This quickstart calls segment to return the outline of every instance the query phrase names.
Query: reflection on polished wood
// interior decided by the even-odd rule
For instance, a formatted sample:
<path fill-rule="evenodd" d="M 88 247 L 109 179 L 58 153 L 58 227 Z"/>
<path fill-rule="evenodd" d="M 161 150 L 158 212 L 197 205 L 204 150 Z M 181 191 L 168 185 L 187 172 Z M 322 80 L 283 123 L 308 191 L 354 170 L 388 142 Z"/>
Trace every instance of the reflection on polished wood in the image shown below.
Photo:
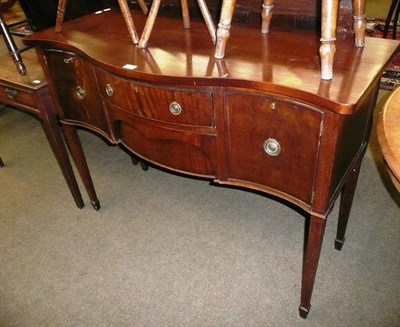
<path fill-rule="evenodd" d="M 397 88 L 386 101 L 382 107 L 378 115 L 377 126 L 377 131 L 378 141 L 385 161 L 390 178 L 397 189 L 400 193 L 400 88 Z"/>
<path fill-rule="evenodd" d="M 214 57 L 215 46 L 210 42 L 208 29 L 200 22 L 192 22 L 190 30 L 182 29 L 180 19 L 160 17 L 155 21 L 155 28 L 163 32 L 154 34 L 150 46 L 143 50 L 132 44 L 129 36 L 121 33 L 124 23 L 118 11 L 112 10 L 66 22 L 62 33 L 56 33 L 51 29 L 36 33 L 25 40 L 28 44 L 36 46 L 58 110 L 75 161 L 92 200 L 94 188 L 85 181 L 91 179 L 76 129 L 81 126 L 106 138 L 113 144 L 121 144 L 136 156 L 155 165 L 177 172 L 211 179 L 217 183 L 253 189 L 282 198 L 301 208 L 307 215 L 307 222 L 299 314 L 304 318 L 308 316 L 327 218 L 336 200 L 340 196 L 338 228 L 335 244 L 337 251 L 342 248 L 360 166 L 366 149 L 381 76 L 385 66 L 399 45 L 398 41 L 370 38 L 366 40 L 366 47 L 362 49 L 354 47 L 354 39 L 347 34 L 336 37 L 335 76 L 332 80 L 321 80 L 319 54 L 320 36 L 313 32 L 277 29 L 267 34 L 260 33 L 259 28 L 236 26 L 226 46 L 229 56 L 220 60 Z M 147 18 L 132 12 L 137 27 L 142 30 Z M 107 34 L 97 27 L 107 25 Z"/>

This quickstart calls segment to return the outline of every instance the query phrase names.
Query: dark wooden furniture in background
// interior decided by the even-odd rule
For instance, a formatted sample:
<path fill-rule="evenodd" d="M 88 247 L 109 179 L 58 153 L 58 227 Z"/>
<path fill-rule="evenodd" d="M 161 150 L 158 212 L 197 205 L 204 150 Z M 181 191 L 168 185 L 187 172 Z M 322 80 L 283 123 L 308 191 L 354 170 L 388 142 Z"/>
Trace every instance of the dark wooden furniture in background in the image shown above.
<path fill-rule="evenodd" d="M 33 30 L 41 30 L 55 25 L 58 0 L 18 0 L 24 12 L 28 19 Z M 65 19 L 68 20 L 85 15 L 110 6 L 115 4 L 116 0 L 75 0 L 70 2 L 65 15 Z"/>
<path fill-rule="evenodd" d="M 155 28 L 163 33 L 154 33 L 147 49 L 141 49 L 132 44 L 123 19 L 118 9 L 79 18 L 64 24 L 62 33 L 55 33 L 54 28 L 36 33 L 26 39 L 26 43 L 36 47 L 53 95 L 58 103 L 57 107 L 73 157 L 82 176 L 91 179 L 77 132 L 77 127 L 84 127 L 101 135 L 114 144 L 122 144 L 134 154 L 154 164 L 179 172 L 211 179 L 218 183 L 238 186 L 258 190 L 289 201 L 307 213 L 307 232 L 303 265 L 300 316 L 306 317 L 310 309 L 310 302 L 327 218 L 337 198 L 341 194 L 340 213 L 335 248 L 340 250 L 344 242 L 344 237 L 361 162 L 366 149 L 381 75 L 385 66 L 398 46 L 398 41 L 368 38 L 364 49 L 355 48 L 352 34 L 338 34 L 338 48 L 335 58 L 335 77 L 329 81 L 320 80 L 319 33 L 275 28 L 274 33 L 261 34 L 258 27 L 238 26 L 232 27 L 231 40 L 227 45 L 228 57 L 218 60 L 214 58 L 214 46 L 204 23 L 192 22 L 191 30 L 183 29 L 181 19 L 158 17 Z M 142 30 L 146 19 L 141 13 L 132 12 L 138 30 Z M 92 199 L 93 185 L 86 186 Z M 101 27 L 107 26 L 106 34 Z"/>
<path fill-rule="evenodd" d="M 26 75 L 20 75 L 17 71 L 13 61 L 10 57 L 6 46 L 4 42 L 0 42 L 0 102 L 33 115 L 38 118 L 41 123 L 53 152 L 63 174 L 77 206 L 82 209 L 84 204 L 69 158 L 62 136 L 53 100 L 49 93 L 49 89 L 36 53 L 35 49 L 29 49 L 21 53 L 20 56 L 27 68 Z M 23 46 L 17 38 L 15 41 L 16 45 Z"/>

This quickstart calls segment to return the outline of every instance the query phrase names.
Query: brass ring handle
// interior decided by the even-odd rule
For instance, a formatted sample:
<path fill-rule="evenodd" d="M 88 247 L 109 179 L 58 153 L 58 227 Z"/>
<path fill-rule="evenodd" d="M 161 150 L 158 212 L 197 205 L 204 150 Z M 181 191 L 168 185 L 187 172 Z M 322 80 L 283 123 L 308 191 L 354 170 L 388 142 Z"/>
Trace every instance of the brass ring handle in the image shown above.
<path fill-rule="evenodd" d="M 77 86 L 75 90 L 78 97 L 83 100 L 83 98 L 84 100 L 86 96 L 85 91 L 81 86 Z"/>
<path fill-rule="evenodd" d="M 174 115 L 180 115 L 182 111 L 182 108 L 180 104 L 174 101 L 175 102 L 170 103 L 169 108 L 170 112 Z"/>
<path fill-rule="evenodd" d="M 12 89 L 7 87 L 3 90 L 5 90 L 5 92 L 9 98 L 15 99 L 18 95 L 18 90 L 14 89 Z"/>
<path fill-rule="evenodd" d="M 114 91 L 111 85 L 109 84 L 107 84 L 106 87 L 106 93 L 109 97 L 113 96 Z"/>
<path fill-rule="evenodd" d="M 269 138 L 264 142 L 263 146 L 264 150 L 268 155 L 273 156 L 277 156 L 279 155 L 281 151 L 281 147 L 279 143 L 276 139 L 270 138 Z"/>

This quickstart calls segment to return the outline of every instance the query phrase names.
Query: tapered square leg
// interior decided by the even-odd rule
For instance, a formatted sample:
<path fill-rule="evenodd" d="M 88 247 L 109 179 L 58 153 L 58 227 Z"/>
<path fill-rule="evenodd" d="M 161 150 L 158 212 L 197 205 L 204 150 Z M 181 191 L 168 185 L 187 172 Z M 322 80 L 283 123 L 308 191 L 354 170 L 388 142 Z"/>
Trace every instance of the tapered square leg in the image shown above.
<path fill-rule="evenodd" d="M 65 136 L 66 141 L 71 153 L 73 159 L 80 175 L 89 197 L 93 208 L 96 210 L 100 209 L 100 203 L 97 197 L 94 186 L 92 180 L 85 157 L 79 137 L 77 133 L 77 129 L 75 126 L 64 124 L 63 129 Z"/>
<path fill-rule="evenodd" d="M 300 315 L 302 318 L 306 318 L 310 310 L 311 304 L 310 305 L 315 279 L 319 260 L 326 223 L 326 218 L 316 215 L 310 214 L 309 223 L 306 230 L 305 249 L 303 264 L 302 278 L 301 299 L 299 310 Z"/>
<path fill-rule="evenodd" d="M 339 215 L 337 233 L 335 241 L 335 249 L 340 251 L 341 250 L 345 240 L 345 234 L 352 204 L 361 164 L 361 157 L 354 165 L 342 188 Z"/>

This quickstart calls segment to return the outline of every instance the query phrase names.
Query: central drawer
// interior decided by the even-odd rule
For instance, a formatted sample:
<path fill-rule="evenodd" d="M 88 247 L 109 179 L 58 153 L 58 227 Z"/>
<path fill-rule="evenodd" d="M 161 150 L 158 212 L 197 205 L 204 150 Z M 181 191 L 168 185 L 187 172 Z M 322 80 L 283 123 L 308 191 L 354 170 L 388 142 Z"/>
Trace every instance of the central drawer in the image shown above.
<path fill-rule="evenodd" d="M 124 79 L 106 72 L 100 69 L 96 69 L 96 73 L 101 94 L 103 98 L 122 109 L 130 112 L 139 116 L 156 120 L 183 125 L 210 127 L 214 127 L 214 120 L 212 94 L 212 90 L 206 87 L 186 88 L 169 88 L 164 86 L 150 85 L 130 80 Z"/>

